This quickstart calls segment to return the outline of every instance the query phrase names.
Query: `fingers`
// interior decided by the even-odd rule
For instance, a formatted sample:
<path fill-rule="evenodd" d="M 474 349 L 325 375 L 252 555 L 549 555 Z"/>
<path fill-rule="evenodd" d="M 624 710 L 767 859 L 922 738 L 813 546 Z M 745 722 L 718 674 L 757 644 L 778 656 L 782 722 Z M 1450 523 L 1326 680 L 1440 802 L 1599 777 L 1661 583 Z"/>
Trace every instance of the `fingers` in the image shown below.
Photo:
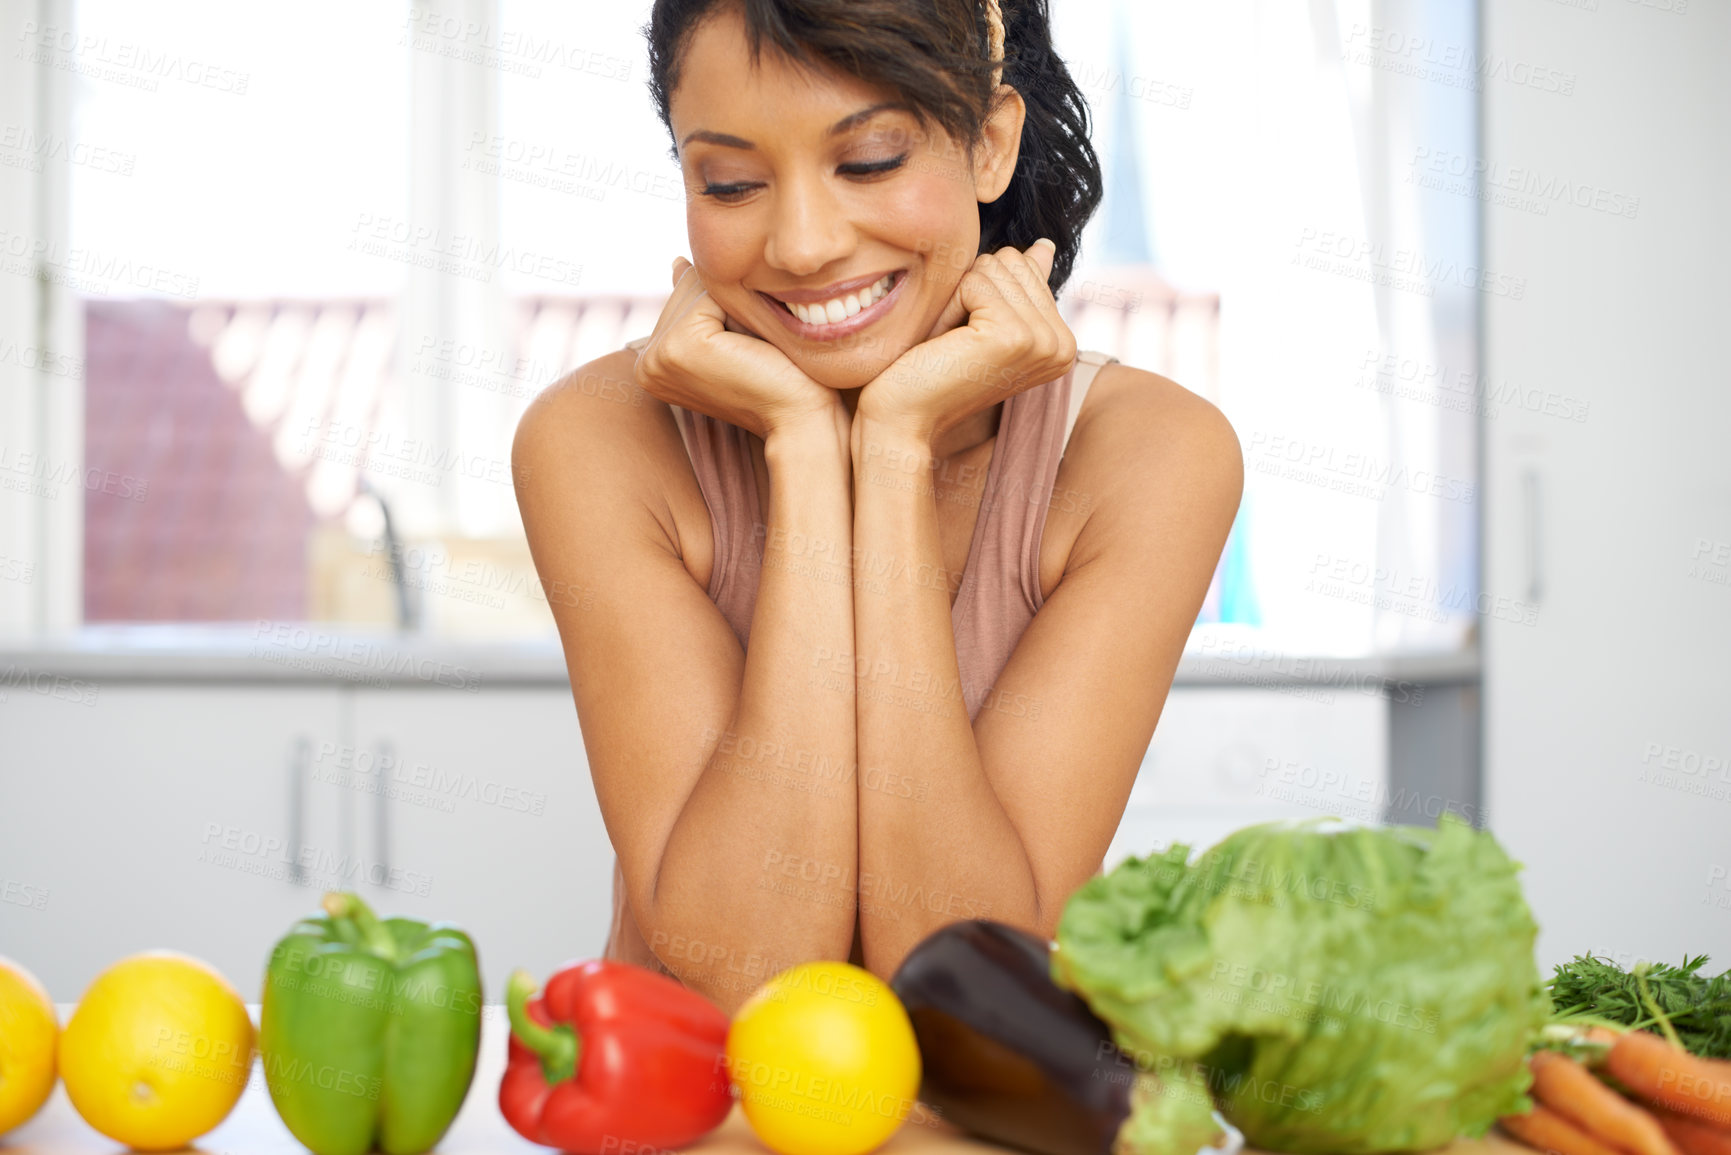
<path fill-rule="evenodd" d="M 1018 325 L 1022 328 L 1033 345 L 1041 345 L 1040 335 L 1051 323 L 1038 307 L 1038 299 L 1045 291 L 1035 281 L 1035 274 L 1022 254 L 1013 248 L 1005 248 L 996 253 L 982 255 L 975 266 L 990 279 L 994 291 L 1009 307 Z"/>
<path fill-rule="evenodd" d="M 1067 367 L 1075 355 L 1074 338 L 1057 307 L 1048 283 L 1056 246 L 1049 239 L 1043 238 L 1024 252 L 1008 246 L 996 254 L 1004 270 L 1014 283 L 1016 292 L 1020 294 L 1018 311 L 1029 327 L 1033 352 L 1059 371 Z"/>
<path fill-rule="evenodd" d="M 676 256 L 672 264 L 672 290 L 664 307 L 664 316 L 675 318 L 681 317 L 689 310 L 694 299 L 704 292 L 701 277 L 693 273 L 694 266 L 686 258 Z"/>
<path fill-rule="evenodd" d="M 1049 284 L 1056 253 L 1056 243 L 1049 238 L 1039 238 L 1026 252 L 1025 256 L 1039 268 L 1041 281 Z"/>
<path fill-rule="evenodd" d="M 1021 298 L 1026 295 L 1036 306 L 1036 312 L 1056 320 L 1056 310 L 1042 307 L 1052 304 L 1049 280 L 1057 245 L 1048 238 L 1041 238 L 1024 253 L 1008 245 L 993 253 L 983 253 L 976 257 L 931 328 L 926 339 L 932 339 L 967 322 L 972 312 L 982 307 L 995 285 L 999 290 L 998 295 L 1014 307 L 1024 303 Z M 1001 261 L 1014 278 L 1011 282 L 1002 282 L 993 277 L 993 261 L 991 257 Z M 1036 270 L 1035 278 L 1031 280 L 1015 274 L 1016 265 L 1027 264 Z M 974 284 L 969 285 L 970 276 L 975 276 Z M 1012 286 L 1020 286 L 1020 294 Z"/>
<path fill-rule="evenodd" d="M 724 312 L 724 329 L 731 332 L 763 340 L 760 334 L 731 315 Z"/>
<path fill-rule="evenodd" d="M 963 299 L 959 283 L 926 337 L 928 340 L 961 326 L 967 321 L 969 310 Z"/>
<path fill-rule="evenodd" d="M 1056 244 L 1047 238 L 1041 238 L 1021 256 L 1034 283 L 1028 288 L 1037 310 L 1056 331 L 1062 347 L 1060 357 L 1066 364 L 1075 353 L 1073 336 L 1063 318 L 1049 284 L 1056 251 Z"/>
<path fill-rule="evenodd" d="M 1055 254 L 1055 243 L 1043 238 L 1023 252 L 1009 245 L 996 253 L 1038 308 L 1052 301 L 1049 282 L 1052 264 Z"/>
<path fill-rule="evenodd" d="M 682 257 L 676 257 L 672 265 L 674 288 L 663 308 L 663 318 L 672 323 L 683 323 L 693 313 L 705 320 L 702 328 L 706 334 L 722 330 L 726 316 L 719 304 L 709 295 L 700 275 L 696 273 L 691 262 Z"/>

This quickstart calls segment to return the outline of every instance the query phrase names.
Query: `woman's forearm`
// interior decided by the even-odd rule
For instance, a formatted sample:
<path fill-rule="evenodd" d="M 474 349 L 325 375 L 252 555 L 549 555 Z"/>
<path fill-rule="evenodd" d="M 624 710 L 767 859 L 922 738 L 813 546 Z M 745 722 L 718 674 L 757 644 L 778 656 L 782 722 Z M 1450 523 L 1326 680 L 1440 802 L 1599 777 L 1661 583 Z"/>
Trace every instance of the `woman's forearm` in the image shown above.
<path fill-rule="evenodd" d="M 852 891 L 833 884 L 855 872 L 858 818 L 853 782 L 856 761 L 853 686 L 822 677 L 821 655 L 851 653 L 853 628 L 852 568 L 848 556 L 851 520 L 848 450 L 831 415 L 821 414 L 798 425 L 772 430 L 764 442 L 770 489 L 763 563 L 737 706 L 669 837 L 644 921 L 656 929 L 651 941 L 684 937 L 679 976 L 730 1009 L 773 972 L 807 959 L 848 957 L 856 921 Z"/>
<path fill-rule="evenodd" d="M 928 438 L 874 423 L 861 415 L 855 437 L 854 543 L 856 560 L 869 559 L 889 577 L 857 585 L 854 609 L 857 687 L 860 930 L 865 962 L 874 972 L 887 975 L 926 933 L 960 917 L 986 917 L 1031 926 L 1038 915 L 1035 886 L 1024 847 L 983 770 L 960 685 L 947 582 L 921 579 L 944 571 Z"/>

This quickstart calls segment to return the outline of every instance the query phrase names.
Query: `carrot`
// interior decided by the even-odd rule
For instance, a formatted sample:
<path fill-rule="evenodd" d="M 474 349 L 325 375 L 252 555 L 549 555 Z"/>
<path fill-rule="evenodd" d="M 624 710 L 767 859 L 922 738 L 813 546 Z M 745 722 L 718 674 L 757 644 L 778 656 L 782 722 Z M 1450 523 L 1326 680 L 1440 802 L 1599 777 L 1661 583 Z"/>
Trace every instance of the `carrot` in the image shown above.
<path fill-rule="evenodd" d="M 1499 1123 L 1504 1129 L 1527 1146 L 1554 1155 L 1621 1155 L 1617 1151 L 1593 1136 L 1581 1130 L 1566 1118 L 1542 1105 L 1525 1115 L 1511 1115 L 1500 1118 Z"/>
<path fill-rule="evenodd" d="M 1681 1115 L 1658 1108 L 1653 1112 L 1660 1125 L 1684 1155 L 1731 1155 L 1731 1131 L 1723 1131 L 1687 1116 Z"/>
<path fill-rule="evenodd" d="M 1610 1049 L 1604 1068 L 1635 1095 L 1669 1109 L 1708 1122 L 1718 1128 L 1731 1130 L 1731 1061 L 1699 1058 L 1642 1029 L 1625 1032 Z"/>
<path fill-rule="evenodd" d="M 1606 1143 L 1637 1155 L 1680 1155 L 1676 1148 L 1653 1117 L 1606 1086 L 1577 1062 L 1556 1052 L 1540 1050 L 1530 1055 L 1529 1064 L 1534 1074 L 1533 1095 L 1545 1105 Z"/>

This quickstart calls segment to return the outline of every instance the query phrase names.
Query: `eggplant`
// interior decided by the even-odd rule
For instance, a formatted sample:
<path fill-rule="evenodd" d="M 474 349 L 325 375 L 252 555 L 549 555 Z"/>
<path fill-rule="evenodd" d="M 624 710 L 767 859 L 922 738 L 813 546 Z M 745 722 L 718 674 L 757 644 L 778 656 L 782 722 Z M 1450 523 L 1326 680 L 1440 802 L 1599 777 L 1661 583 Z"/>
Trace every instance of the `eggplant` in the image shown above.
<path fill-rule="evenodd" d="M 907 1010 L 917 1037 L 923 1068 L 920 1098 L 965 1131 L 1037 1155 L 1111 1155 L 1120 1128 L 1132 1112 L 1131 1093 L 1137 1074 L 1133 1061 L 1113 1043 L 1109 1029 L 1078 996 L 1057 986 L 1050 977 L 1050 942 L 1024 931 L 986 919 L 951 923 L 928 936 L 905 958 L 890 983 Z"/>

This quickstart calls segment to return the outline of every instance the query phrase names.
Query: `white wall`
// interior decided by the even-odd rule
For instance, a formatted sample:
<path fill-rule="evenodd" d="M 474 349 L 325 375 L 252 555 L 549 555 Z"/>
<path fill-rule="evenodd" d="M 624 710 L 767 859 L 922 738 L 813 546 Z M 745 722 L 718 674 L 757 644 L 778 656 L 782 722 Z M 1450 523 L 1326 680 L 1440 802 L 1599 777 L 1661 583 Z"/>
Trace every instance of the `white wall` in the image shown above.
<path fill-rule="evenodd" d="M 1491 825 L 1527 868 L 1527 889 L 1543 928 L 1539 954 L 1546 965 L 1587 950 L 1676 962 L 1684 951 L 1711 953 L 1716 970 L 1731 965 L 1731 592 L 1731 378 L 1724 335 L 1731 310 L 1731 147 L 1731 6 L 1716 0 L 1598 0 L 1592 8 L 1542 0 L 1485 0 L 1484 154 L 1496 182 L 1567 180 L 1582 204 L 1542 195 L 1543 213 L 1526 204 L 1486 204 L 1486 268 L 1525 279 L 1525 295 L 1486 297 L 1486 368 L 1493 380 L 1588 402 L 1585 421 L 1507 407 L 1485 423 L 1487 590 L 1523 595 L 1529 582 L 1528 475 L 1537 481 L 1538 623 L 1486 622 L 1486 786 Z"/>

